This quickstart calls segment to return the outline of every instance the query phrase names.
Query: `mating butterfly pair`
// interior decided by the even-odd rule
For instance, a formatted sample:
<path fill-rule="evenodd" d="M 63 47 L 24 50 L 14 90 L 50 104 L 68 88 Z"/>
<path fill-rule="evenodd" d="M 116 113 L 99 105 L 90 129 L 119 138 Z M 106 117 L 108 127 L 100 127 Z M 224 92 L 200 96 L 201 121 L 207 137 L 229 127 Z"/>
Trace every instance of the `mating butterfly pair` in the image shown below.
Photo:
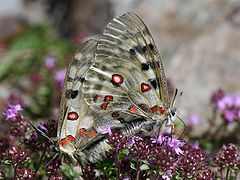
<path fill-rule="evenodd" d="M 128 13 L 118 17 L 114 18 L 107 26 L 100 40 L 90 40 L 81 45 L 71 62 L 68 68 L 61 100 L 61 108 L 58 132 L 60 150 L 69 156 L 74 160 L 82 164 L 89 162 L 95 162 L 103 158 L 110 147 L 107 142 L 107 136 L 102 133 L 102 129 L 108 127 L 112 129 L 120 129 L 125 135 L 130 136 L 142 131 L 144 131 L 152 135 L 159 133 L 164 124 L 172 125 L 172 121 L 175 115 L 176 110 L 170 102 L 167 88 L 166 79 L 161 60 L 157 49 L 148 29 L 142 20 L 136 15 L 132 13 Z"/>

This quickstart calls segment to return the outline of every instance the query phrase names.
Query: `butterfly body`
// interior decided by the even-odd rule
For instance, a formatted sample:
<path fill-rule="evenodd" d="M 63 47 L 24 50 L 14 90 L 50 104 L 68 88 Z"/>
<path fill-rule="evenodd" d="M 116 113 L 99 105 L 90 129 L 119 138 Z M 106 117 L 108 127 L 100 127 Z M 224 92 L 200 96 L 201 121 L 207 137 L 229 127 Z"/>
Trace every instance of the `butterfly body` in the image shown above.
<path fill-rule="evenodd" d="M 177 110 L 170 104 L 166 80 L 160 56 L 148 29 L 141 19 L 136 15 L 132 13 L 128 13 L 121 16 L 114 18 L 107 26 L 102 36 L 99 40 L 91 40 L 82 45 L 77 53 L 71 62 L 67 71 L 61 103 L 61 109 L 58 134 L 60 140 L 59 143 L 61 151 L 68 155 L 73 159 L 81 163 L 90 162 L 94 162 L 104 157 L 111 148 L 107 142 L 107 134 L 103 134 L 101 129 L 108 127 L 112 129 L 120 129 L 124 135 L 131 136 L 141 131 L 145 131 L 152 135 L 159 133 L 164 123 L 171 126 Z"/>

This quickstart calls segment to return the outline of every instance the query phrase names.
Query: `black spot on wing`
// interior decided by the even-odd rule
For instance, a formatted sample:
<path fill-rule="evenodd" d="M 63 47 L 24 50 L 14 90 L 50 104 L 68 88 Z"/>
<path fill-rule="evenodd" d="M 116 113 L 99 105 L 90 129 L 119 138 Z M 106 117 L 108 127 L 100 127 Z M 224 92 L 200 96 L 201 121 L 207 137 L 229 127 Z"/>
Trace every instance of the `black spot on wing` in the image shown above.
<path fill-rule="evenodd" d="M 78 82 L 79 80 L 82 84 L 85 80 L 85 78 L 84 77 L 78 77 Z"/>
<path fill-rule="evenodd" d="M 136 54 L 135 50 L 134 49 L 130 49 L 129 51 L 132 56 L 135 56 Z"/>
<path fill-rule="evenodd" d="M 67 90 L 66 95 L 66 96 L 68 99 L 72 98 L 70 99 L 75 99 L 76 98 L 78 94 L 78 90 L 72 91 L 74 90 Z"/>
<path fill-rule="evenodd" d="M 151 49 L 149 50 L 154 50 L 154 47 L 151 43 L 147 46 Z"/>
<path fill-rule="evenodd" d="M 67 78 L 68 83 L 69 82 L 73 82 L 73 77 L 72 79 L 69 75 Z"/>
<path fill-rule="evenodd" d="M 141 64 L 141 68 L 144 72 L 145 71 L 149 70 L 149 64 L 147 63 L 143 63 Z"/>
<path fill-rule="evenodd" d="M 147 51 L 147 47 L 145 46 L 144 45 L 142 49 L 143 53 L 146 53 Z"/>
<path fill-rule="evenodd" d="M 154 88 L 155 90 L 157 87 L 157 83 L 156 79 L 149 79 L 149 81 Z"/>

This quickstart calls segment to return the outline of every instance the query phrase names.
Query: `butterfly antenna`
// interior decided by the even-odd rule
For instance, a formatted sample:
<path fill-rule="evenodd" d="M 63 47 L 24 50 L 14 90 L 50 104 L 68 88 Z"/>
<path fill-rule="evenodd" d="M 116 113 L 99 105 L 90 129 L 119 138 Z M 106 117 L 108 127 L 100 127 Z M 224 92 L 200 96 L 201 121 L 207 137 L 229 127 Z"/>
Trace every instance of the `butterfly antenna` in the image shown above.
<path fill-rule="evenodd" d="M 178 116 L 177 115 L 178 118 L 182 123 L 184 127 L 184 128 L 180 136 L 178 137 L 181 138 L 182 137 L 186 130 L 186 125 L 182 119 Z"/>
<path fill-rule="evenodd" d="M 172 105 L 172 107 L 175 106 L 175 105 L 179 100 L 182 96 L 183 95 L 183 91 L 181 91 L 179 95 L 175 100 Z"/>
<path fill-rule="evenodd" d="M 55 144 L 53 140 L 50 138 L 42 131 L 38 128 L 37 128 L 32 124 L 30 125 L 34 128 L 32 129 L 35 129 L 37 133 L 38 133 L 42 136 L 49 140 L 52 144 Z"/>
<path fill-rule="evenodd" d="M 174 103 L 177 95 L 178 93 L 178 89 L 176 87 L 175 91 L 174 96 L 171 102 L 171 106 L 169 107 L 174 107 L 172 106 L 176 103 Z"/>

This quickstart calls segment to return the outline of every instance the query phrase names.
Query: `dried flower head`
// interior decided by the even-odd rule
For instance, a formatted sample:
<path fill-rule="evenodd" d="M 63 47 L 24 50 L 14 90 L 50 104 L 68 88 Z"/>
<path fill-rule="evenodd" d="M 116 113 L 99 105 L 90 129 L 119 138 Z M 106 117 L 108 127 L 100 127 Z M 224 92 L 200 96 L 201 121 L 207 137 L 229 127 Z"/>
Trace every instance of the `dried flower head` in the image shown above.
<path fill-rule="evenodd" d="M 206 169 L 207 165 L 207 162 L 206 155 L 202 153 L 200 149 L 193 148 L 190 144 L 186 144 L 182 146 L 183 154 L 179 157 L 178 162 L 178 171 L 182 177 L 187 178 L 196 178 L 197 173 L 202 171 Z"/>
<path fill-rule="evenodd" d="M 61 161 L 58 159 L 52 161 L 46 165 L 47 174 L 52 175 L 56 174 L 58 171 L 61 165 Z"/>
<path fill-rule="evenodd" d="M 199 180 L 214 180 L 215 179 L 215 175 L 214 172 L 209 169 L 208 170 L 201 172 L 198 173 L 197 178 Z"/>
<path fill-rule="evenodd" d="M 221 149 L 213 159 L 213 160 L 221 169 L 226 168 L 232 168 L 237 167 L 240 159 L 240 151 L 238 147 L 236 145 L 232 144 L 227 144 L 229 145 L 223 145 L 223 147 Z"/>
<path fill-rule="evenodd" d="M 8 150 L 7 157 L 10 161 L 11 160 L 14 165 L 15 165 L 23 161 L 27 160 L 30 156 L 29 152 L 26 150 L 16 146 L 11 146 Z"/>
<path fill-rule="evenodd" d="M 22 168 L 18 168 L 17 170 L 17 174 L 18 178 L 23 179 L 33 180 L 34 178 L 34 171 L 32 169 Z"/>
<path fill-rule="evenodd" d="M 108 137 L 108 141 L 111 146 L 116 150 L 117 150 L 117 151 L 122 149 L 123 148 L 127 145 L 127 137 L 125 136 L 120 132 L 118 131 L 114 131 L 116 132 L 113 132 L 111 136 Z"/>

